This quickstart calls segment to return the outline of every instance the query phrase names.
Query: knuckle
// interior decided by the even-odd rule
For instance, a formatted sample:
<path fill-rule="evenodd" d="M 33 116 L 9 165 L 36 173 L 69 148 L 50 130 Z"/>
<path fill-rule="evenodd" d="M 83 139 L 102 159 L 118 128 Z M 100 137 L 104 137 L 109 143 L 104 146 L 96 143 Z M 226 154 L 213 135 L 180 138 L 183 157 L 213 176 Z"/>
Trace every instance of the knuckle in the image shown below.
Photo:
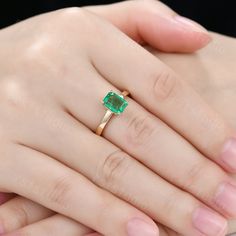
<path fill-rule="evenodd" d="M 31 38 L 30 42 L 27 42 L 27 47 L 23 47 L 24 51 L 21 51 L 21 65 L 23 62 L 25 66 L 30 69 L 30 68 L 45 71 L 46 68 L 47 73 L 56 73 L 52 68 L 56 67 L 55 66 L 55 62 L 57 67 L 59 66 L 58 63 L 64 65 L 66 64 L 63 58 L 65 55 L 62 51 L 74 49 L 70 46 L 74 44 L 75 37 L 77 38 L 76 42 L 80 42 L 81 45 L 83 41 L 88 40 L 87 34 L 91 33 L 91 25 L 93 25 L 93 20 L 90 20 L 92 14 L 91 14 L 86 10 L 82 8 L 76 7 L 72 7 L 60 10 L 50 18 L 46 26 L 38 33 L 37 37 Z M 77 37 L 78 34 L 81 37 Z"/>
<path fill-rule="evenodd" d="M 7 78 L 2 81 L 1 82 L 1 98 L 3 102 L 3 103 L 7 105 L 7 107 L 11 108 L 15 110 L 22 109 L 27 107 L 27 99 L 26 99 L 28 95 L 27 90 L 25 87 L 24 83 L 22 82 L 17 78 Z"/>
<path fill-rule="evenodd" d="M 26 66 L 29 69 L 34 69 L 40 66 L 42 67 L 43 66 L 48 65 L 49 60 L 47 59 L 50 57 L 55 54 L 57 50 L 56 49 L 57 43 L 58 41 L 54 39 L 53 35 L 49 30 L 46 31 L 38 35 L 37 39 L 34 39 L 29 42 L 27 48 L 24 48 L 24 52 L 22 54 L 22 64 Z"/>
<path fill-rule="evenodd" d="M 55 18 L 55 22 L 57 25 L 59 29 L 59 30 L 60 35 L 63 28 L 64 32 L 66 29 L 68 33 L 70 33 L 67 29 L 71 29 L 71 31 L 78 32 L 79 30 L 83 30 L 83 34 L 89 33 L 90 33 L 91 26 L 93 30 L 94 26 L 94 21 L 95 23 L 94 15 L 84 8 L 80 7 L 70 7 L 72 8 L 67 8 L 60 11 L 59 10 L 59 14 L 60 15 Z M 80 38 L 79 39 L 83 38 L 82 34 L 80 34 Z M 85 38 L 88 39 L 88 37 Z"/>
<path fill-rule="evenodd" d="M 149 5 L 157 2 L 155 1 L 157 0 L 136 0 L 138 1 L 133 1 L 134 4 L 137 4 L 138 8 L 139 7 L 141 8 L 139 9 L 146 8 L 149 3 Z M 151 6 L 153 6 L 152 4 Z"/>
<path fill-rule="evenodd" d="M 156 125 L 152 117 L 147 115 L 148 116 L 144 116 L 134 115 L 131 119 L 128 125 L 127 134 L 128 143 L 129 143 L 135 146 L 144 145 L 148 143 L 154 131 L 155 129 L 156 131 Z"/>
<path fill-rule="evenodd" d="M 111 187 L 111 188 L 115 186 L 115 181 L 119 179 L 124 174 L 125 174 L 129 165 L 129 157 L 127 154 L 120 150 L 117 150 L 108 155 L 106 157 L 102 162 L 102 163 L 98 169 L 98 175 L 101 183 L 104 185 Z"/>
<path fill-rule="evenodd" d="M 50 192 L 49 190 L 47 196 L 50 202 L 58 207 L 59 206 L 63 208 L 67 208 L 70 200 L 70 196 L 72 195 L 72 185 L 71 180 L 72 178 L 68 175 L 65 175 L 58 177 L 54 182 L 50 188 Z"/>
<path fill-rule="evenodd" d="M 21 67 L 19 68 L 19 72 L 25 80 L 30 81 L 30 80 L 36 82 L 39 72 L 42 76 L 42 81 L 45 81 L 45 78 L 49 79 L 49 77 L 53 79 L 58 78 L 62 78 L 67 75 L 67 64 L 63 58 L 64 58 L 61 48 L 63 47 L 65 51 L 68 43 L 65 37 L 61 35 L 64 30 L 59 30 L 54 33 L 52 33 L 50 29 L 46 30 L 35 39 L 28 43 L 28 47 L 23 51 L 20 57 L 21 61 Z M 27 74 L 25 77 L 25 72 L 22 68 L 27 68 Z"/>
<path fill-rule="evenodd" d="M 175 89 L 177 86 L 177 78 L 173 75 L 171 71 L 166 70 L 159 73 L 160 74 L 155 74 L 153 81 L 153 91 L 155 96 L 160 100 L 165 100 L 170 98 L 174 96 L 175 90 Z"/>
<path fill-rule="evenodd" d="M 69 21 L 71 24 L 71 20 L 77 18 L 75 19 L 87 17 L 87 12 L 84 8 L 78 7 L 70 7 L 68 8 L 62 9 L 59 14 L 60 14 L 60 20 L 68 22 L 66 21 Z"/>

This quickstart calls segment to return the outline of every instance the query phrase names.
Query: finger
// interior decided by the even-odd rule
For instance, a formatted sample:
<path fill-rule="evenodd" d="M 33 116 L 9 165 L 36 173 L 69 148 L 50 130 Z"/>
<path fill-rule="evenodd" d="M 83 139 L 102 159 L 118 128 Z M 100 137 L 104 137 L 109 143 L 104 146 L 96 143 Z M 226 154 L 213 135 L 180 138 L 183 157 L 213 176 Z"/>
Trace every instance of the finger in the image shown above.
<path fill-rule="evenodd" d="M 7 233 L 16 230 L 25 226 L 49 217 L 54 213 L 50 210 L 36 203 L 31 201 L 28 199 L 19 196 L 12 199 L 1 206 L 0 207 L 0 224 L 4 230 L 1 230 Z"/>
<path fill-rule="evenodd" d="M 55 215 L 43 220 L 33 224 L 25 226 L 25 227 L 18 230 L 14 232 L 7 234 L 4 235 L 7 236 L 24 235 L 31 236 L 50 236 L 54 235 L 61 236 L 84 236 L 84 235 L 92 232 L 92 230 L 86 227 L 81 224 L 66 217 L 61 215 Z"/>
<path fill-rule="evenodd" d="M 120 90 L 126 89 L 130 91 L 132 96 L 138 103 L 146 108 L 165 122 L 188 140 L 204 154 L 208 157 L 215 161 L 227 170 L 236 172 L 236 149 L 235 132 L 225 122 L 221 117 L 208 106 L 194 90 L 178 77 L 172 71 L 156 58 L 138 45 L 134 44 L 131 40 L 97 18 L 97 27 L 105 30 L 100 32 L 101 35 L 106 35 L 106 37 L 99 37 L 93 50 L 88 49 L 93 64 L 100 73 L 105 78 Z M 106 34 L 108 29 L 114 33 Z M 111 53 L 104 53 L 106 51 Z"/>
<path fill-rule="evenodd" d="M 168 52 L 192 52 L 205 46 L 210 42 L 211 38 L 205 29 L 198 24 L 186 18 L 178 16 L 176 13 L 159 1 L 149 0 L 151 1 L 126 1 L 121 3 L 109 5 L 86 7 L 86 9 L 98 15 L 107 19 L 130 37 L 138 42 L 142 43 L 145 42 L 158 49 Z"/>
<path fill-rule="evenodd" d="M 173 184 L 190 193 L 227 217 L 234 217 L 236 214 L 236 198 L 235 181 L 221 168 L 213 162 L 207 159 L 182 137 L 166 125 L 159 119 L 144 109 L 132 99 L 127 98 L 129 105 L 126 111 L 121 115 L 111 120 L 105 129 L 103 135 L 107 139 L 139 161 Z M 90 66 L 83 66 L 88 69 L 86 73 L 80 75 L 80 84 L 76 86 L 63 87 L 61 91 L 61 102 L 74 117 L 94 131 L 95 131 L 105 112 L 101 104 L 99 103 L 109 90 L 117 91 L 115 87 L 108 83 L 94 70 Z M 36 142 L 33 138 L 24 139 L 29 145 L 38 147 L 45 152 L 48 152 L 57 157 L 62 157 L 62 160 L 68 159 L 68 150 L 63 148 L 71 146 L 74 151 L 78 156 L 81 149 L 77 144 L 78 136 L 74 137 L 76 128 L 68 134 L 73 137 L 66 138 L 68 145 L 60 146 L 62 150 L 55 144 L 62 141 L 54 139 L 50 146 L 55 148 L 50 150 L 47 146 L 50 136 L 59 137 L 59 134 L 53 132 L 46 140 L 48 141 Z M 66 165 L 79 168 L 78 164 L 71 153 L 72 160 Z M 84 111 L 88 106 L 90 108 L 86 114 Z M 87 78 L 93 78 L 93 81 L 88 80 Z M 42 132 L 46 129 L 41 127 Z M 82 159 L 80 163 L 85 162 Z M 89 88 L 89 92 L 85 88 Z M 43 134 L 38 135 L 43 137 Z M 67 136 L 64 133 L 63 137 Z M 86 144 L 83 144 L 85 148 Z M 87 149 L 89 148 L 87 143 Z"/>
<path fill-rule="evenodd" d="M 65 124 L 61 127 L 54 127 L 50 124 L 45 126 L 45 123 L 38 119 L 37 128 L 37 134 L 23 135 L 20 138 L 24 145 L 30 146 L 44 153 L 47 153 L 70 167 L 78 171 L 98 185 L 106 189 L 140 209 L 157 221 L 169 226 L 169 227 L 182 234 L 187 232 L 190 235 L 198 235 L 194 226 L 200 227 L 196 221 L 194 214 L 204 214 L 197 209 L 200 207 L 207 208 L 196 199 L 192 195 L 182 191 L 156 175 L 147 168 L 125 153 L 104 139 L 94 134 L 83 126 L 71 116 L 76 110 L 84 113 L 83 105 L 89 106 L 93 114 L 85 113 L 87 120 L 91 119 L 96 119 L 99 114 L 104 112 L 102 106 L 97 102 L 100 95 L 96 95 L 102 88 L 106 92 L 109 85 L 104 81 L 106 86 L 101 82 L 90 83 L 91 89 L 87 101 L 79 91 L 73 85 L 73 88 L 63 87 L 63 91 L 69 91 L 67 95 L 63 94 L 63 101 L 68 101 L 67 105 L 73 113 L 68 114 L 62 111 L 55 113 L 51 119 L 57 124 Z M 118 135 L 117 139 L 121 139 L 122 146 L 128 145 L 131 150 L 135 147 L 128 144 L 134 141 L 125 139 L 130 131 L 124 124 L 129 124 L 130 116 L 136 114 L 142 118 L 145 114 L 140 106 L 134 109 L 131 107 L 136 107 L 135 102 L 130 101 L 129 109 L 123 114 L 112 121 L 121 121 L 121 126 L 113 126 L 112 137 Z M 213 211 L 209 211 L 209 215 L 200 217 L 211 219 L 215 219 L 214 223 L 203 224 L 203 228 L 206 226 L 214 230 L 206 235 L 215 235 L 221 231 L 226 225 L 226 220 Z M 158 157 L 160 153 L 154 153 L 150 156 L 150 149 L 145 151 L 136 146 L 143 153 L 139 154 L 139 160 L 144 160 L 148 163 L 150 157 L 153 163 Z M 219 183 L 216 175 L 216 183 L 209 182 L 210 190 L 204 188 L 204 190 L 195 188 L 193 182 L 193 187 L 189 187 L 205 200 L 204 196 L 214 190 L 214 184 Z M 35 124 L 36 117 L 32 117 L 32 121 L 28 120 L 24 129 L 25 133 L 29 134 Z M 165 170 L 166 176 L 173 165 L 173 159 L 165 162 L 169 165 L 164 167 L 161 163 L 159 168 L 155 163 L 154 167 Z M 172 139 L 173 132 L 164 125 L 161 128 L 161 120 L 160 124 L 157 122 L 159 130 L 163 129 L 163 133 L 167 132 L 169 136 L 164 139 Z M 181 144 L 182 152 L 184 152 L 186 142 L 177 141 L 181 137 L 177 136 L 173 143 Z M 173 179 L 182 171 L 180 163 L 178 172 L 173 168 L 177 173 L 173 173 Z M 95 82 L 96 75 L 94 70 L 94 74 L 87 74 L 84 78 L 93 77 Z M 191 157 L 188 152 L 193 148 L 187 144 L 187 158 Z M 218 168 L 214 171 L 220 171 L 219 177 L 224 177 L 220 168 L 213 164 Z M 119 129 L 127 132 L 124 136 L 120 136 Z M 193 153 L 195 157 L 194 161 L 202 157 Z M 161 141 L 160 136 L 157 136 L 152 139 L 156 139 Z M 80 86 L 84 88 L 85 84 L 81 81 Z M 187 166 L 191 160 L 186 163 L 185 169 L 189 170 Z M 202 183 L 206 182 L 206 178 L 201 178 Z M 177 163 L 181 159 L 177 156 Z M 167 215 L 165 211 L 172 212 Z M 213 172 L 212 180 L 215 177 Z M 78 116 L 79 120 L 83 116 Z M 152 146 L 157 145 L 152 142 Z M 220 222 L 215 225 L 215 221 Z M 81 94 L 78 100 L 78 94 Z M 161 162 L 161 158 L 159 158 L 159 163 Z M 73 101 L 74 107 L 71 106 Z M 143 144 L 148 148 L 147 144 Z M 109 123 L 109 128 L 112 123 Z"/>
<path fill-rule="evenodd" d="M 0 185 L 9 190 L 38 203 L 43 206 L 77 221 L 105 235 L 127 235 L 127 231 L 132 230 L 137 226 L 131 222 L 137 219 L 143 224 L 143 236 L 148 229 L 154 235 L 158 235 L 158 230 L 153 222 L 150 218 L 118 198 L 104 190 L 100 189 L 86 178 L 74 171 L 46 155 L 30 148 L 17 144 L 15 146 L 11 143 L 7 155 L 10 155 L 1 167 L 1 173 L 7 179 L 1 179 Z M 17 165 L 14 164 L 18 161 Z"/>

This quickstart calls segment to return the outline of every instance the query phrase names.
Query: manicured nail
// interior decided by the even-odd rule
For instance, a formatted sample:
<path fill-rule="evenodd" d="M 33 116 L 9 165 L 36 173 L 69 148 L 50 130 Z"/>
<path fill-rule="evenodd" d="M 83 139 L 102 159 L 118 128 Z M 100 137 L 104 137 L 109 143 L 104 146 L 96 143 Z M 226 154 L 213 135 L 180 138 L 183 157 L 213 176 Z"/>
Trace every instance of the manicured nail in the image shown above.
<path fill-rule="evenodd" d="M 159 234 L 157 227 L 156 227 L 153 225 L 149 224 L 142 220 L 137 218 L 133 218 L 135 219 L 130 220 L 127 225 L 127 230 L 128 236 L 158 236 Z"/>
<path fill-rule="evenodd" d="M 217 205 L 229 215 L 233 217 L 235 217 L 236 215 L 236 186 L 235 188 L 232 184 L 226 183 L 225 183 L 221 185 L 216 195 L 215 202 Z"/>
<path fill-rule="evenodd" d="M 222 161 L 233 171 L 236 172 L 236 140 L 235 138 L 231 138 L 231 139 L 227 141 L 225 145 L 222 153 L 221 156 Z"/>
<path fill-rule="evenodd" d="M 227 229 L 227 222 L 223 217 L 209 209 L 205 207 L 200 207 L 196 209 L 193 215 L 193 224 L 196 229 L 202 234 L 208 236 L 225 236 L 225 233 Z"/>
<path fill-rule="evenodd" d="M 178 15 L 174 17 L 175 21 L 179 23 L 184 27 L 186 28 L 197 32 L 208 33 L 208 31 L 202 26 L 196 22 L 189 19 Z"/>

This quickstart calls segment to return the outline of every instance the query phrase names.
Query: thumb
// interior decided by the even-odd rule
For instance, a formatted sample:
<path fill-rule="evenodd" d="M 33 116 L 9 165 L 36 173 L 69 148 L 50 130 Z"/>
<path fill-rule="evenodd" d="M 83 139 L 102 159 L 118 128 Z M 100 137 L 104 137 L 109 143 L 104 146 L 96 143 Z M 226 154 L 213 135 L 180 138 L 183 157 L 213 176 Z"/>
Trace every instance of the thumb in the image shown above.
<path fill-rule="evenodd" d="M 167 52 L 193 52 L 207 45 L 211 41 L 211 37 L 205 29 L 196 22 L 180 16 L 161 2 L 153 0 L 136 0 L 132 1 L 126 1 L 110 5 L 86 7 L 86 9 L 108 20 L 131 38 L 139 43 L 146 43 L 157 49 Z"/>

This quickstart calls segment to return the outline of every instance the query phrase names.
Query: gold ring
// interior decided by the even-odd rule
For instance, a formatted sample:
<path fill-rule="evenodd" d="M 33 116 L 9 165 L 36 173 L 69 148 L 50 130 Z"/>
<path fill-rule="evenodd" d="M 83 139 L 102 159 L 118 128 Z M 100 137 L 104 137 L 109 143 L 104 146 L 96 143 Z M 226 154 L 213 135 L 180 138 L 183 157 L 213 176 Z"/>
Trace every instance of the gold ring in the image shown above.
<path fill-rule="evenodd" d="M 120 94 L 118 94 L 112 91 L 111 91 L 104 97 L 103 101 L 103 105 L 107 108 L 107 110 L 104 116 L 96 130 L 96 134 L 100 136 L 101 136 L 103 131 L 105 127 L 108 123 L 114 114 L 117 115 L 118 115 L 122 114 L 128 105 L 128 103 L 125 99 L 125 97 L 129 95 L 129 93 L 128 91 L 124 91 Z"/>

